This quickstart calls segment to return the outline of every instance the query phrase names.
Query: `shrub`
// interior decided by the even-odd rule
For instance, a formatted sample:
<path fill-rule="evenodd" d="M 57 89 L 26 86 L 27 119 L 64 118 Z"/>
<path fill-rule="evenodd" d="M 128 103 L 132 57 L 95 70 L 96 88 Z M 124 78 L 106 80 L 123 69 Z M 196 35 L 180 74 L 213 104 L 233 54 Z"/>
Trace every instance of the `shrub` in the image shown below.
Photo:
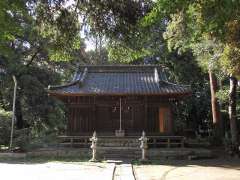
<path fill-rule="evenodd" d="M 10 140 L 11 126 L 12 112 L 9 112 L 2 109 L 0 109 L 0 145 L 9 146 Z M 16 130 L 14 128 L 13 145 L 14 147 L 18 147 L 21 149 L 25 149 L 26 146 L 29 142 L 29 136 L 28 129 Z"/>
<path fill-rule="evenodd" d="M 0 145 L 8 145 L 10 140 L 11 125 L 11 121 L 12 113 L 4 110 L 2 109 L 0 109 Z"/>

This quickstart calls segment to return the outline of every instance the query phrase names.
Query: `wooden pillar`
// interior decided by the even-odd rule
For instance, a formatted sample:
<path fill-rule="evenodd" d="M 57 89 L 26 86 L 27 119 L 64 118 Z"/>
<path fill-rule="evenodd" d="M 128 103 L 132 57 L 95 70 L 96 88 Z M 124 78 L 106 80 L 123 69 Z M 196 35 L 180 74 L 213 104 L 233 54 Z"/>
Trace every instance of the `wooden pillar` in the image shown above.
<path fill-rule="evenodd" d="M 145 95 L 144 100 L 144 129 L 143 129 L 146 133 L 148 130 L 147 124 L 148 120 L 148 109 L 147 98 Z"/>
<path fill-rule="evenodd" d="M 165 116 L 164 118 L 165 114 L 165 108 L 161 107 L 159 107 L 159 131 L 160 133 L 164 133 L 165 131 L 165 127 L 164 129 L 165 124 L 164 120 L 165 122 Z"/>
<path fill-rule="evenodd" d="M 161 133 L 172 134 L 173 130 L 173 125 L 172 120 L 171 109 L 169 105 L 165 106 L 160 106 L 159 109 L 159 132 Z"/>
<path fill-rule="evenodd" d="M 93 100 L 92 113 L 93 113 L 92 116 L 92 125 L 93 131 L 96 131 L 97 127 L 95 126 L 97 126 L 96 117 L 96 98 L 95 96 Z"/>
<path fill-rule="evenodd" d="M 169 134 L 173 134 L 174 131 L 173 126 L 173 120 L 172 107 L 170 103 L 169 108 Z"/>

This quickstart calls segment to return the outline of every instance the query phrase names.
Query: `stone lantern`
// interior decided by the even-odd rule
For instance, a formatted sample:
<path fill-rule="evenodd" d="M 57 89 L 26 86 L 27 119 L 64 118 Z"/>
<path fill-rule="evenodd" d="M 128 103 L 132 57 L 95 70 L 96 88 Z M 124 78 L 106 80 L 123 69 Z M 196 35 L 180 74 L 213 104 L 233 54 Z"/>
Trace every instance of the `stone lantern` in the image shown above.
<path fill-rule="evenodd" d="M 144 162 L 147 161 L 146 156 L 146 152 L 148 147 L 147 143 L 148 139 L 146 136 L 145 132 L 143 130 L 142 135 L 139 139 L 140 143 L 140 148 L 142 151 L 142 156 L 140 160 L 140 161 Z"/>
<path fill-rule="evenodd" d="M 92 152 L 92 159 L 89 161 L 93 162 L 96 162 L 97 161 L 96 157 L 97 143 L 98 139 L 96 133 L 96 131 L 94 131 L 93 135 L 90 139 L 91 143 L 92 142 L 91 146 Z"/>

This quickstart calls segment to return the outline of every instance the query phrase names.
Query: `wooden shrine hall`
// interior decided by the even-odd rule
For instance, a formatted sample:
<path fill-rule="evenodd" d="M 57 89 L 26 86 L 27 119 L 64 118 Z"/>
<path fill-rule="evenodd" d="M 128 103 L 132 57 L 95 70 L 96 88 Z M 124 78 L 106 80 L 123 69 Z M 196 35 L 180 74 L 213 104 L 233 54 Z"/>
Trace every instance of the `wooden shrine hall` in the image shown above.
<path fill-rule="evenodd" d="M 49 86 L 48 89 L 49 94 L 63 101 L 66 107 L 66 115 L 68 119 L 67 130 L 66 134 L 70 136 L 85 135 L 91 135 L 95 130 L 98 134 L 113 135 L 127 135 L 140 134 L 144 130 L 147 134 L 170 135 L 174 135 L 174 120 L 172 116 L 172 102 L 183 98 L 192 94 L 189 86 L 180 85 L 169 82 L 165 74 L 164 70 L 161 66 L 147 65 L 107 65 L 103 66 L 80 66 L 74 76 L 71 82 L 60 86 Z"/>

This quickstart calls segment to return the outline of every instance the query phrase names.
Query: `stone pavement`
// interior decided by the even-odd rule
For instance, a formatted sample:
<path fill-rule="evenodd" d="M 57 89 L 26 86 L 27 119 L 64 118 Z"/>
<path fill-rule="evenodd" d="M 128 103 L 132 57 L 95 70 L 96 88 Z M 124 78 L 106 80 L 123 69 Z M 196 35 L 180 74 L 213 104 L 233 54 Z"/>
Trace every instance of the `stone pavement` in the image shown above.
<path fill-rule="evenodd" d="M 95 163 L 85 162 L 60 162 L 34 163 L 32 162 L 22 163 L 4 162 L 0 163 L 0 179 L 15 180 L 65 180 L 136 180 L 201 180 L 240 180 L 240 159 L 231 158 L 227 159 L 221 158 L 223 159 L 194 160 L 190 161 L 186 160 L 174 160 L 166 159 L 152 162 L 152 164 L 138 165 L 134 165 L 134 175 L 133 172 L 131 163 L 126 161 L 120 162 Z"/>
<path fill-rule="evenodd" d="M 208 160 L 182 161 L 184 160 L 179 161 L 175 160 L 170 161 L 166 160 L 152 165 L 139 165 L 134 166 L 135 175 L 137 180 L 194 180 L 240 180 L 240 159 L 228 159 L 230 160 L 222 159 L 210 159 Z"/>
<path fill-rule="evenodd" d="M 16 180 L 73 180 L 112 180 L 112 176 L 115 164 L 100 163 L 88 163 L 90 162 L 82 163 L 72 163 L 54 162 L 49 163 L 44 163 L 42 164 L 38 163 L 22 164 L 18 164 L 0 163 L 0 179 Z"/>
<path fill-rule="evenodd" d="M 122 163 L 124 164 L 116 165 L 115 173 L 114 174 L 114 178 L 112 179 L 117 180 L 135 180 L 132 170 L 132 165 L 128 163 L 129 164 Z"/>

